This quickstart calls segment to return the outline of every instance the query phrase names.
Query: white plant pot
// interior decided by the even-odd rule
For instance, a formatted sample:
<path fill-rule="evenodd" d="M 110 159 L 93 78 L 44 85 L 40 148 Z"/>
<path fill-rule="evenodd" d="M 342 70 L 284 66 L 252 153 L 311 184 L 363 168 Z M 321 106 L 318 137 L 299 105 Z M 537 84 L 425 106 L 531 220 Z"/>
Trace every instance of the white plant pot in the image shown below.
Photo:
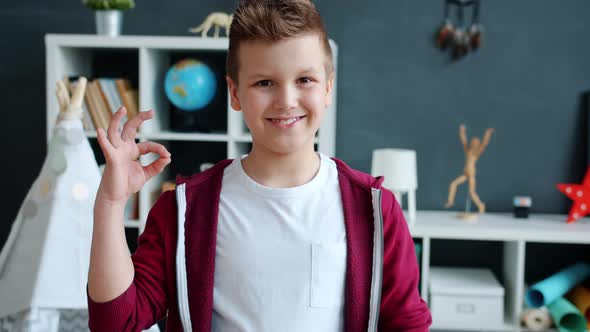
<path fill-rule="evenodd" d="M 123 11 L 119 10 L 96 10 L 95 13 L 96 31 L 98 35 L 104 35 L 114 37 L 121 35 L 123 19 Z"/>

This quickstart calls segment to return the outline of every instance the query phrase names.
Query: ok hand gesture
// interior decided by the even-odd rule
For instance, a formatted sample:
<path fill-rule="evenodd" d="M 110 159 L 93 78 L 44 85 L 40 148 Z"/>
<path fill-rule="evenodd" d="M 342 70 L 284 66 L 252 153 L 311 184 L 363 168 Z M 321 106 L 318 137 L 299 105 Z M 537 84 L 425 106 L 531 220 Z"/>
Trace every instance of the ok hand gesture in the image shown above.
<path fill-rule="evenodd" d="M 121 132 L 118 131 L 120 122 L 127 111 L 122 106 L 112 117 L 106 133 L 101 127 L 97 131 L 98 141 L 106 160 L 106 164 L 101 182 L 97 194 L 97 199 L 109 204 L 124 205 L 131 194 L 135 193 L 152 177 L 162 172 L 165 167 L 171 160 L 171 155 L 163 145 L 149 141 L 137 143 L 135 141 L 137 130 L 143 122 L 153 117 L 153 111 L 141 112 L 132 119 L 126 122 Z M 140 165 L 139 156 L 154 152 L 159 155 L 158 159 L 146 166 Z"/>

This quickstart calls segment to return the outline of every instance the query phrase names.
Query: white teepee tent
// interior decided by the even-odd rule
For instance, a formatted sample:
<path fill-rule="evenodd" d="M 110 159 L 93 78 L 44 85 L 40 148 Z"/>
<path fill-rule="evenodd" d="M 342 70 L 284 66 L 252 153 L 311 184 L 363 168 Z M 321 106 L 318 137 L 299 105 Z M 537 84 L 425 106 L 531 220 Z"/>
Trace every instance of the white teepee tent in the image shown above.
<path fill-rule="evenodd" d="M 57 96 L 62 109 L 49 144 L 46 158 L 42 168 L 21 206 L 6 243 L 0 253 L 0 332 L 11 331 L 45 331 L 49 332 L 66 331 L 88 331 L 88 321 L 86 288 L 92 231 L 93 205 L 101 175 L 92 150 L 83 130 L 81 119 L 81 108 L 86 82 L 86 78 L 81 78 L 71 99 L 63 82 L 58 82 Z"/>
<path fill-rule="evenodd" d="M 46 158 L 40 173 L 22 204 L 5 245 L 0 253 L 0 331 L 10 330 L 23 331 L 58 331 L 60 309 L 83 309 L 87 306 L 85 289 L 88 271 L 92 228 L 92 212 L 93 202 L 100 180 L 100 173 L 91 148 L 85 136 L 79 116 L 85 82 L 81 80 L 76 93 L 69 104 L 69 95 L 62 82 L 58 84 L 58 95 L 62 109 L 49 144 Z M 68 102 L 64 106 L 62 99 Z"/>

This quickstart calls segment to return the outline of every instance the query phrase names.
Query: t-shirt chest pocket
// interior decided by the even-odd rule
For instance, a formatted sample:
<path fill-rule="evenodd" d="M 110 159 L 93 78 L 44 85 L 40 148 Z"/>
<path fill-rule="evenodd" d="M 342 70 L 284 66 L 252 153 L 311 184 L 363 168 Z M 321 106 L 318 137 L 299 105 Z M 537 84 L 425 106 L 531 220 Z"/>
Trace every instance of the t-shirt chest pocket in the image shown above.
<path fill-rule="evenodd" d="M 342 306 L 344 303 L 346 267 L 346 240 L 341 242 L 325 243 L 315 243 L 311 245 L 311 278 L 310 307 L 327 307 Z"/>

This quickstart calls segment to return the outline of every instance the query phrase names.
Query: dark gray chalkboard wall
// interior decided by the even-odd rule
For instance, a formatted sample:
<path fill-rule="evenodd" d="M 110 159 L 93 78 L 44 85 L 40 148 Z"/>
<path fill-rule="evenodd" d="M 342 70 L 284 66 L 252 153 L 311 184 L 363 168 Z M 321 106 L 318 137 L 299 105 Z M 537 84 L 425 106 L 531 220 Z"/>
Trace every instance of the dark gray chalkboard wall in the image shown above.
<path fill-rule="evenodd" d="M 511 197 L 516 194 L 528 194 L 533 197 L 535 210 L 541 212 L 566 213 L 571 203 L 554 188 L 557 182 L 580 181 L 586 165 L 585 118 L 580 94 L 590 89 L 590 4 L 587 0 L 567 1 L 529 0 L 482 0 L 482 19 L 486 29 L 481 51 L 457 63 L 450 62 L 448 55 L 433 48 L 432 35 L 442 20 L 442 0 L 390 0 L 368 1 L 320 0 L 316 2 L 325 20 L 330 35 L 339 45 L 337 156 L 364 172 L 370 170 L 371 149 L 385 147 L 417 149 L 419 178 L 418 209 L 439 209 L 445 201 L 449 182 L 462 170 L 463 156 L 457 133 L 459 123 L 466 123 L 469 134 L 481 135 L 488 126 L 496 127 L 496 132 L 487 151 L 480 160 L 478 171 L 479 194 L 491 211 L 510 211 Z M 0 130 L 4 197 L 0 239 L 3 243 L 20 204 L 41 166 L 45 153 L 45 52 L 43 38 L 45 33 L 94 33 L 93 14 L 81 5 L 81 1 L 63 0 L 46 1 L 23 0 L 0 4 L 0 92 L 3 117 Z M 179 0 L 153 1 L 140 0 L 136 9 L 125 14 L 124 34 L 186 35 L 187 28 L 198 23 L 211 11 L 231 11 L 235 1 L 183 1 Z M 463 187 L 459 192 L 459 201 L 465 196 Z"/>

